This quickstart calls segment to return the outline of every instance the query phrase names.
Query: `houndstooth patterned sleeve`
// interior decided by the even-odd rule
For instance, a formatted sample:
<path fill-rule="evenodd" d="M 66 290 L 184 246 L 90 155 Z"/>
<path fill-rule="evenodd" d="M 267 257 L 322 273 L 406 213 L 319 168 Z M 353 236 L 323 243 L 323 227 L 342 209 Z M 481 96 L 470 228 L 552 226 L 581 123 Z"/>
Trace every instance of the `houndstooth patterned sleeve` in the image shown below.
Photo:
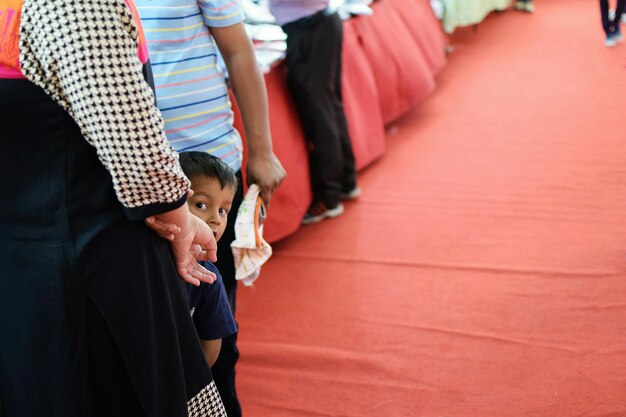
<path fill-rule="evenodd" d="M 220 396 L 214 381 L 211 381 L 210 383 L 190 400 L 188 402 L 188 417 L 227 417 L 227 415 Z"/>
<path fill-rule="evenodd" d="M 122 0 L 99 0 L 95 1 L 73 0 L 24 0 L 20 33 L 20 56 L 22 71 L 25 77 L 42 88 L 73 117 L 88 142 L 96 148 L 99 159 L 112 176 L 114 189 L 119 200 L 127 209 L 129 217 L 138 219 L 176 208 L 184 203 L 189 184 L 180 167 L 177 153 L 170 147 L 164 134 L 162 117 L 155 105 L 154 96 L 142 73 L 142 65 L 137 56 L 137 29 L 130 10 Z"/>

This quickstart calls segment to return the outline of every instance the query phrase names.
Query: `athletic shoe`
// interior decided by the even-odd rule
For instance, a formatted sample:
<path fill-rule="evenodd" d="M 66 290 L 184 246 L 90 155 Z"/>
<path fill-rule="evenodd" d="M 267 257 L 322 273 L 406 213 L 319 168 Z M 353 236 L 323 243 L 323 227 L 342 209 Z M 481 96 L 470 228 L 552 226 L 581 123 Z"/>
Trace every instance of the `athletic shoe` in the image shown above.
<path fill-rule="evenodd" d="M 616 46 L 617 42 L 613 35 L 608 35 L 605 40 L 604 43 L 604 45 L 608 47 L 612 47 Z"/>
<path fill-rule="evenodd" d="M 325 203 L 319 202 L 312 205 L 307 212 L 301 222 L 303 225 L 315 223 L 319 222 L 327 218 L 332 218 L 340 216 L 344 211 L 344 206 L 340 203 L 335 207 L 330 209 L 326 207 Z"/>
<path fill-rule="evenodd" d="M 347 192 L 343 193 L 341 193 L 341 199 L 344 200 L 354 200 L 361 196 L 362 192 L 362 191 L 359 186 L 355 186 L 353 189 Z"/>
<path fill-rule="evenodd" d="M 625 39 L 624 38 L 620 31 L 617 31 L 612 34 L 612 38 L 617 42 L 621 42 Z"/>
<path fill-rule="evenodd" d="M 514 6 L 514 9 L 520 11 L 526 10 L 525 9 L 525 2 L 521 1 L 517 1 Z"/>
<path fill-rule="evenodd" d="M 526 2 L 524 6 L 524 10 L 528 13 L 533 13 L 535 12 L 535 8 L 533 3 L 529 1 L 527 2 Z"/>

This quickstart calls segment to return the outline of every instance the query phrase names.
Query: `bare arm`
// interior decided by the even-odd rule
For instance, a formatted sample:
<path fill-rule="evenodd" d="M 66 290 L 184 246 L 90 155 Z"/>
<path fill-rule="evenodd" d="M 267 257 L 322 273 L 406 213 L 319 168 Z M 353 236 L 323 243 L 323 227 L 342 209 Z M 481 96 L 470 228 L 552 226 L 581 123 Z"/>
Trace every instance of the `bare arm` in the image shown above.
<path fill-rule="evenodd" d="M 219 355 L 221 349 L 222 339 L 215 339 L 213 340 L 201 340 L 202 345 L 205 357 L 210 367 L 214 365 Z"/>
<path fill-rule="evenodd" d="M 233 92 L 241 111 L 247 142 L 248 155 L 247 170 L 247 180 L 249 184 L 255 183 L 260 187 L 262 197 L 266 205 L 269 205 L 273 193 L 283 180 L 286 174 L 280 162 L 273 151 L 269 123 L 267 99 L 265 84 L 254 54 L 254 49 L 242 22 L 228 27 L 211 27 L 210 29 L 224 59 L 229 73 Z"/>

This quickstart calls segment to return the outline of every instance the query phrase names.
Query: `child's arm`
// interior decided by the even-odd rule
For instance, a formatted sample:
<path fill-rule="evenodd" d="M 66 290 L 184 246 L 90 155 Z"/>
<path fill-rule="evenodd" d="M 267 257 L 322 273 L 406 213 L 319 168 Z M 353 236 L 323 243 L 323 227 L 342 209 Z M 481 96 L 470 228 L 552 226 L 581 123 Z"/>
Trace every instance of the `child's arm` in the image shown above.
<path fill-rule="evenodd" d="M 214 365 L 219 355 L 221 348 L 222 339 L 206 340 L 201 340 L 202 345 L 205 357 L 210 367 Z"/>

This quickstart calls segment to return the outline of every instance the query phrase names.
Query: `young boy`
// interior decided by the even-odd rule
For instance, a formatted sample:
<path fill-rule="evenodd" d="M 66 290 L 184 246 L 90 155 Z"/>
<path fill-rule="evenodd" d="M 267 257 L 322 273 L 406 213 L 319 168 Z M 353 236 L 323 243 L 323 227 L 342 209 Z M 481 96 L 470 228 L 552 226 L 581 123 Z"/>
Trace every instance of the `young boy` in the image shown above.
<path fill-rule="evenodd" d="M 220 239 L 226 227 L 228 215 L 231 208 L 238 184 L 237 178 L 232 170 L 220 159 L 204 152 L 182 152 L 179 156 L 180 164 L 185 174 L 190 180 L 193 194 L 188 200 L 188 206 L 191 213 L 206 222 L 213 232 L 216 242 Z M 217 278 L 213 284 L 207 284 L 203 283 L 198 287 L 188 284 L 189 308 L 209 366 L 213 366 L 218 357 L 221 346 L 221 339 L 232 335 L 237 332 L 237 328 L 228 301 L 222 278 L 217 268 L 211 262 L 200 262 L 206 269 L 214 273 Z"/>

